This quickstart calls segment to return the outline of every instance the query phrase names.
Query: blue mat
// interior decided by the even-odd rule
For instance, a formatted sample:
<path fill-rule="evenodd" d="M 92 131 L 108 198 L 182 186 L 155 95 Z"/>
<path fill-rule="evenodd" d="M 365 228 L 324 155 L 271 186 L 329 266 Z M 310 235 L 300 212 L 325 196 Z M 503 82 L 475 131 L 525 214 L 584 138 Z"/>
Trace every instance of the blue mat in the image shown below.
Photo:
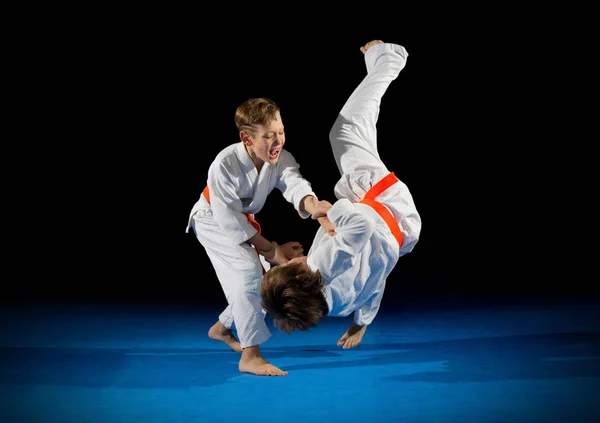
<path fill-rule="evenodd" d="M 359 347 L 344 351 L 335 345 L 351 318 L 328 318 L 314 330 L 287 335 L 272 329 L 272 338 L 261 347 L 265 358 L 290 373 L 284 377 L 261 377 L 239 373 L 237 366 L 240 355 L 205 336 L 218 315 L 218 309 L 186 305 L 96 303 L 92 304 L 39 304 L 3 307 L 0 340 L 0 422 L 116 423 L 121 422 L 342 422 L 346 423 L 371 422 L 598 422 L 600 382 L 600 335 L 597 304 L 591 303 L 491 305 L 452 308 L 420 307 L 401 308 L 386 303 Z"/>

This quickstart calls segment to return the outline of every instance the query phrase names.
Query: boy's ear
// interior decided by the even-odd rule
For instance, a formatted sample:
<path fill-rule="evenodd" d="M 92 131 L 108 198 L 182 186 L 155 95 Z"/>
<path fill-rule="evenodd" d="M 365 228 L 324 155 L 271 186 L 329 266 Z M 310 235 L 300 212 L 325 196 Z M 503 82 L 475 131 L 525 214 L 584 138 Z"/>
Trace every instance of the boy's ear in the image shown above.
<path fill-rule="evenodd" d="M 251 138 L 249 134 L 243 131 L 240 131 L 239 136 L 242 142 L 247 146 L 251 146 L 253 143 Z"/>

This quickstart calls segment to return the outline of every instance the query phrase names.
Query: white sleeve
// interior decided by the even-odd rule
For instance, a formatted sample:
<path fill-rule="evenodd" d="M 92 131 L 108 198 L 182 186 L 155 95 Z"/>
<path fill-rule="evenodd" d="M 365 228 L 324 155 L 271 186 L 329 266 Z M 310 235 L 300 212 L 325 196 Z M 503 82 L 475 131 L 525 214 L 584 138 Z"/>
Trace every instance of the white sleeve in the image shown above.
<path fill-rule="evenodd" d="M 328 210 L 328 219 L 335 225 L 336 236 L 324 236 L 312 257 L 315 266 L 326 279 L 330 280 L 345 272 L 353 263 L 352 259 L 361 252 L 368 242 L 377 224 L 371 218 L 357 209 L 353 203 L 346 199 L 340 199 Z"/>
<path fill-rule="evenodd" d="M 373 219 L 366 215 L 356 208 L 355 204 L 346 199 L 340 199 L 330 208 L 327 214 L 328 218 L 335 227 L 336 235 L 332 237 L 339 249 L 351 256 L 356 255 L 361 252 L 369 240 L 375 228 L 376 224 Z"/>
<path fill-rule="evenodd" d="M 277 165 L 279 176 L 277 187 L 282 193 L 285 199 L 292 204 L 293 204 L 299 215 L 304 219 L 308 218 L 311 214 L 301 212 L 301 201 L 306 195 L 311 195 L 317 198 L 316 194 L 312 190 L 311 185 L 300 173 L 299 168 L 300 166 L 292 155 L 287 150 L 281 150 L 281 156 Z"/>
<path fill-rule="evenodd" d="M 385 280 L 380 289 L 372 294 L 370 298 L 359 308 L 355 311 L 353 319 L 355 323 L 361 326 L 367 325 L 371 324 L 373 320 L 377 314 L 379 310 L 384 291 L 385 285 Z"/>
<path fill-rule="evenodd" d="M 240 244 L 246 241 L 257 233 L 257 230 L 250 224 L 246 215 L 242 212 L 243 206 L 241 201 L 236 191 L 236 187 L 231 179 L 230 174 L 221 163 L 215 162 L 209 168 L 207 185 L 210 193 L 210 203 L 214 218 L 219 226 L 230 238 L 236 244 Z"/>

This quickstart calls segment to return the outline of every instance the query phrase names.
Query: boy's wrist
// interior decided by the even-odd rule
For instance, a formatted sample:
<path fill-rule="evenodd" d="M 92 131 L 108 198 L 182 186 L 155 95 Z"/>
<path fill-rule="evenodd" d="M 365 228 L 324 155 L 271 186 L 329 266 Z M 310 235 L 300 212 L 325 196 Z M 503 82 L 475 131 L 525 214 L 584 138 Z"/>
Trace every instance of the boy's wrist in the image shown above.
<path fill-rule="evenodd" d="M 278 244 L 274 241 L 272 241 L 271 244 L 271 249 L 267 251 L 263 250 L 263 255 L 268 262 L 272 264 L 276 264 L 274 262 L 276 259 L 277 253 L 279 249 L 279 248 Z"/>
<path fill-rule="evenodd" d="M 307 195 L 304 199 L 304 210 L 308 213 L 312 215 L 316 209 L 317 207 L 318 201 L 316 197 L 312 195 Z"/>
<path fill-rule="evenodd" d="M 262 255 L 268 260 L 272 260 L 274 257 L 276 252 L 275 247 L 272 246 L 270 250 L 261 250 Z"/>
<path fill-rule="evenodd" d="M 273 240 L 273 253 L 271 258 L 267 258 L 267 261 L 271 264 L 275 265 L 279 265 L 287 262 L 288 261 L 287 257 L 285 257 L 282 251 L 280 246 L 275 242 Z"/>

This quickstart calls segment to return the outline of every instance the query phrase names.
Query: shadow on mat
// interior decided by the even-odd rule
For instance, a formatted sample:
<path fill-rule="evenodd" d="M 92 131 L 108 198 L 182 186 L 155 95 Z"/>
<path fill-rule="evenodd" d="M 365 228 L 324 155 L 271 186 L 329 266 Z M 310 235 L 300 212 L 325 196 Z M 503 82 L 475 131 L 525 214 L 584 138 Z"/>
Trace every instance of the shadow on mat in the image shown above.
<path fill-rule="evenodd" d="M 391 344 L 361 345 L 355 349 L 363 354 L 350 361 L 331 361 L 316 363 L 281 366 L 288 371 L 309 370 L 369 366 L 390 366 L 390 374 L 395 375 L 385 378 L 389 381 L 414 381 L 447 383 L 460 382 L 473 382 L 518 379 L 553 379 L 583 377 L 600 377 L 600 333 L 561 333 L 479 338 L 429 342 Z M 444 363 L 440 371 L 419 371 L 420 365 L 432 362 Z M 264 353 L 275 360 L 275 355 L 266 348 Z M 332 350 L 328 345 L 324 350 Z M 313 350 L 320 348 L 312 345 Z"/>
<path fill-rule="evenodd" d="M 582 377 L 600 377 L 600 333 L 564 333 L 560 334 L 526 335 L 412 343 L 378 344 L 364 344 L 352 350 L 345 350 L 329 345 L 315 345 L 262 349 L 268 361 L 292 357 L 301 362 L 304 357 L 314 362 L 281 366 L 283 370 L 292 371 L 346 368 L 358 368 L 362 366 L 389 366 L 389 381 L 415 381 L 449 383 L 520 379 L 552 379 Z M 238 369 L 239 353 L 221 349 L 168 349 L 164 348 L 114 349 L 69 348 L 12 348 L 0 348 L 0 387 L 32 385 L 137 388 L 184 388 L 222 384 L 239 375 Z M 438 371 L 431 371 L 431 366 L 422 366 L 432 362 L 444 363 Z"/>

